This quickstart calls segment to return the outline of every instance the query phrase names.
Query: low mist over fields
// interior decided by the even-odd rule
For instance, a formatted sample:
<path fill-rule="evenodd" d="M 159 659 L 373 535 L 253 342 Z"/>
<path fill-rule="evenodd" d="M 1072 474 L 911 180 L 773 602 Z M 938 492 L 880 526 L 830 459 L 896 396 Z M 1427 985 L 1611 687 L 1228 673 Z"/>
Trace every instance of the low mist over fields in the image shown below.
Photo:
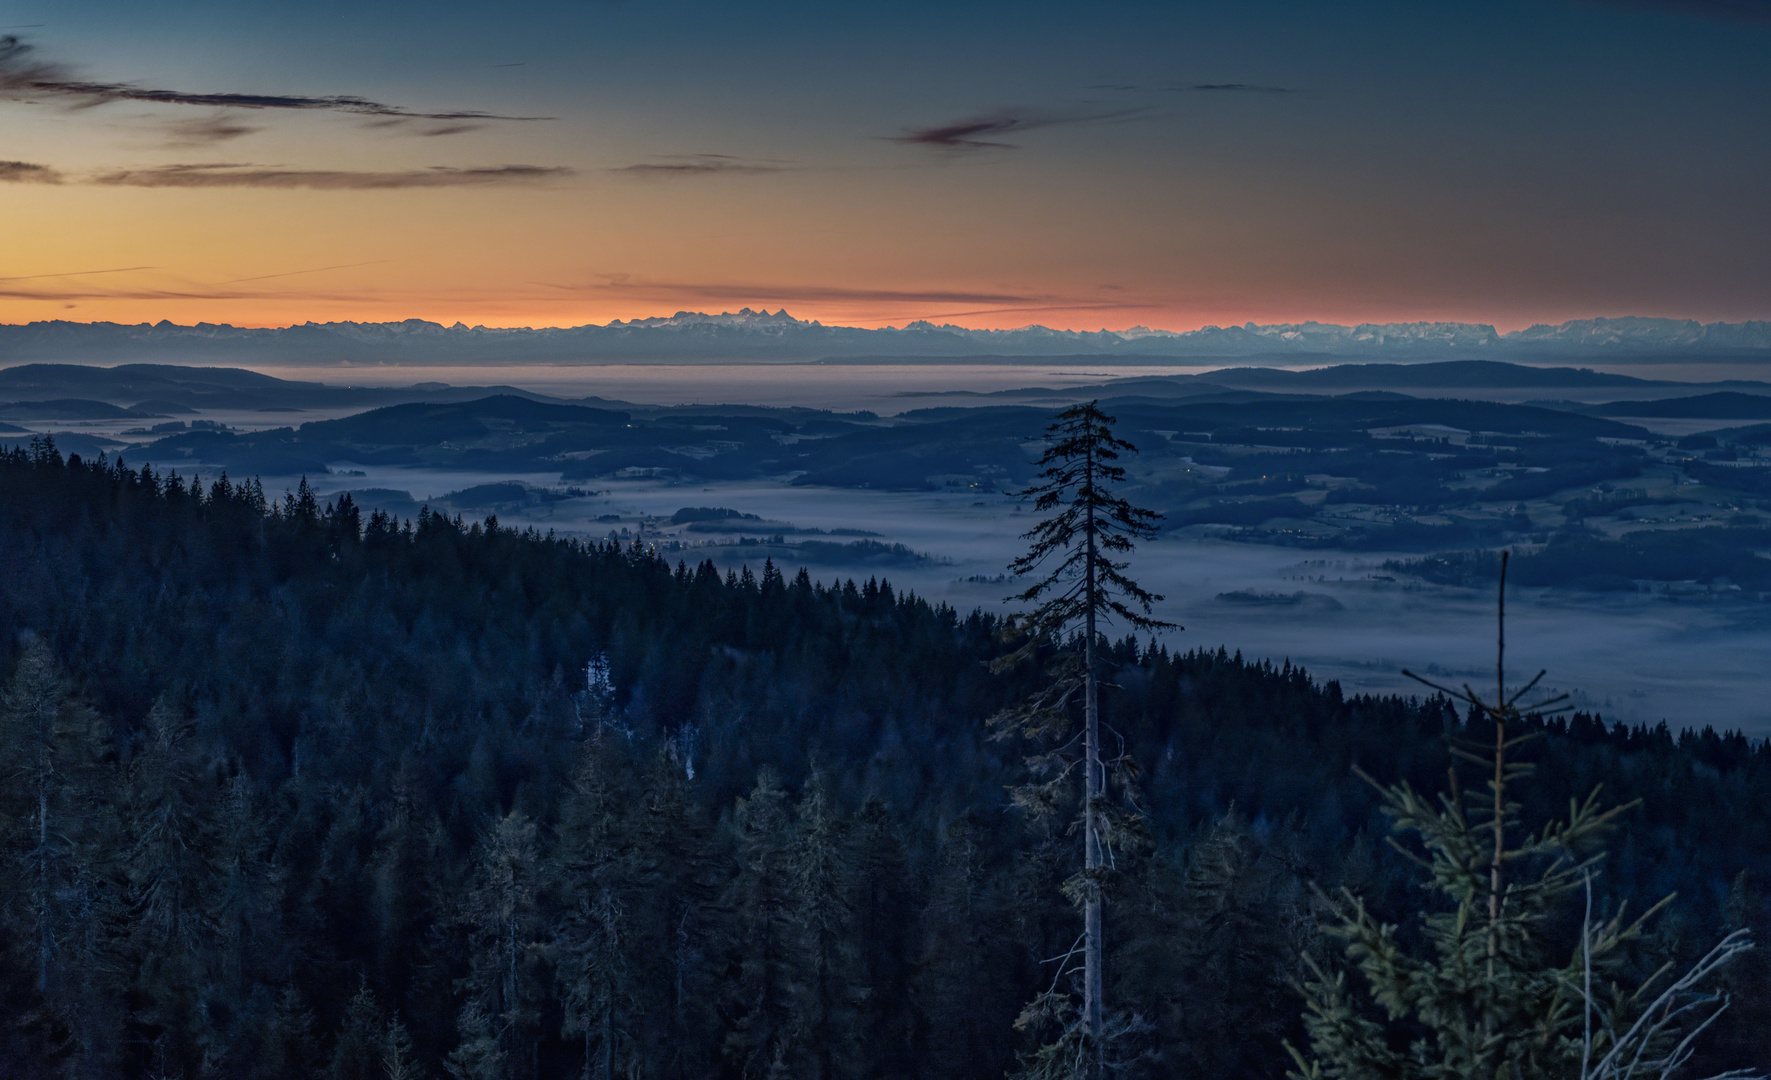
<path fill-rule="evenodd" d="M 1399 669 L 1427 670 L 1454 684 L 1491 679 L 1493 550 L 1515 551 L 1512 655 L 1611 720 L 1771 731 L 1760 675 L 1771 634 L 1771 384 L 1658 381 L 1593 369 L 1524 367 L 1483 361 L 1300 368 L 1094 367 L 1065 359 L 1041 364 L 810 364 L 495 368 L 480 386 L 402 367 L 279 369 L 276 377 L 228 368 L 19 366 L 0 371 L 0 438 L 18 443 L 49 433 L 63 452 L 112 455 L 188 477 L 258 477 L 274 497 L 306 480 L 317 495 L 408 520 L 426 512 L 659 547 L 671 558 L 760 572 L 765 560 L 823 581 L 875 577 L 960 609 L 1003 607 L 1015 584 L 1004 573 L 1034 519 L 1021 501 L 1049 414 L 1071 401 L 1098 396 L 1141 452 L 1129 461 L 1128 497 L 1165 514 L 1164 532 L 1134 556 L 1137 577 L 1165 597 L 1156 614 L 1185 626 L 1170 642 L 1292 661 L 1350 691 L 1414 691 Z"/>

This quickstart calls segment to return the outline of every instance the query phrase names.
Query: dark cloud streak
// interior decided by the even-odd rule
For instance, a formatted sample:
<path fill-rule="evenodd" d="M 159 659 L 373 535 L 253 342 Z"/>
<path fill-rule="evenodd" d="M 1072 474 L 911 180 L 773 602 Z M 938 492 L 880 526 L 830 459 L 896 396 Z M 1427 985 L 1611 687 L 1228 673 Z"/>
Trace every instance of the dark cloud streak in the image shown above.
<path fill-rule="evenodd" d="M 1135 108 L 1107 112 L 1063 113 L 1029 109 L 1007 109 L 940 126 L 908 130 L 893 140 L 949 150 L 972 151 L 988 149 L 1018 149 L 1017 144 L 999 141 L 992 137 L 1047 127 L 1112 122 L 1146 113 L 1147 109 Z"/>
<path fill-rule="evenodd" d="M 170 134 L 165 145 L 175 148 L 182 148 L 212 145 L 259 132 L 263 127 L 249 125 L 227 115 L 219 115 L 207 118 L 175 121 L 167 124 L 166 128 Z"/>
<path fill-rule="evenodd" d="M 719 175 L 763 174 L 787 171 L 791 166 L 790 162 L 775 160 L 750 160 L 722 154 L 672 155 L 660 160 L 610 168 L 606 172 L 650 179 Z"/>
<path fill-rule="evenodd" d="M 60 184 L 63 178 L 60 172 L 46 165 L 16 161 L 0 161 L 0 182 L 21 183 Z"/>
<path fill-rule="evenodd" d="M 1298 92 L 1295 88 L 1239 83 L 1193 83 L 1168 85 L 1159 88 L 1166 91 L 1179 92 L 1276 94 L 1289 94 Z"/>
<path fill-rule="evenodd" d="M 1160 92 L 1169 93 L 1203 93 L 1281 95 L 1300 93 L 1297 88 L 1259 84 L 1239 83 L 1172 83 L 1151 85 L 1112 83 L 1091 84 L 1087 89 L 1132 93 Z"/>
<path fill-rule="evenodd" d="M 319 96 L 218 92 L 192 92 L 141 87 L 125 83 L 98 82 L 76 79 L 64 65 L 32 59 L 34 47 L 14 35 L 0 36 L 0 95 L 20 100 L 59 99 L 77 107 L 89 107 L 121 101 L 174 105 L 267 110 L 326 111 L 377 117 L 446 121 L 539 121 L 551 117 L 502 115 L 475 111 L 424 112 L 410 110 L 350 95 Z"/>
<path fill-rule="evenodd" d="M 434 167 L 429 169 L 375 172 L 268 168 L 236 164 L 193 164 L 115 171 L 95 176 L 90 182 L 100 185 L 151 188 L 242 188 L 344 190 L 381 190 L 463 187 L 531 183 L 570 176 L 574 171 L 563 167 L 512 165 L 481 168 Z"/>

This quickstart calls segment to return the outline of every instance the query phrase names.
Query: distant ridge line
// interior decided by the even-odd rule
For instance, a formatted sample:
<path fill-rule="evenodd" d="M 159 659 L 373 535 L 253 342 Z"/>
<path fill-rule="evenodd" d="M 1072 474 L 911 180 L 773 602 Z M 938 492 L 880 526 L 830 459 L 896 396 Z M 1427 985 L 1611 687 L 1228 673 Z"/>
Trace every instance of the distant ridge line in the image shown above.
<path fill-rule="evenodd" d="M 301 364 L 353 362 L 450 364 L 648 362 L 1000 363 L 1013 361 L 1154 364 L 1345 363 L 1353 360 L 1411 362 L 1483 357 L 1494 361 L 1644 363 L 1771 360 L 1771 321 L 1704 324 L 1691 320 L 1633 317 L 1585 319 L 1501 333 L 1488 324 L 1445 323 L 1240 325 L 1175 332 L 1136 327 L 1123 331 L 1073 331 L 1031 326 L 1008 330 L 980 330 L 923 321 L 877 329 L 837 326 L 747 308 L 718 315 L 683 311 L 671 316 L 558 328 L 491 328 L 413 319 L 375 323 L 344 321 L 257 329 L 218 324 L 74 322 L 60 320 L 0 325 L 0 364 L 30 361 Z"/>

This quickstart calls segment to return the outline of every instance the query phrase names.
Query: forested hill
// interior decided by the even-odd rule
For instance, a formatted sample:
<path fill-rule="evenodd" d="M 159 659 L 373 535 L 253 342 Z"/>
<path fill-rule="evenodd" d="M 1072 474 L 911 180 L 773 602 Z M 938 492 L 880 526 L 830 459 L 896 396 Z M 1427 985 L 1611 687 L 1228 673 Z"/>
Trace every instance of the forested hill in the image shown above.
<path fill-rule="evenodd" d="M 192 484 L 39 446 L 0 455 L 0 674 L 12 672 L 0 718 L 0 1076 L 371 1077 L 996 1077 L 1026 1048 L 1012 1022 L 1074 938 L 1076 917 L 1058 888 L 1075 863 L 1075 838 L 1031 830 L 1005 798 L 1027 748 L 990 742 L 982 721 L 1038 678 L 988 673 L 1005 644 L 997 619 L 930 605 L 880 582 L 822 584 L 766 566 L 728 577 L 651 554 L 426 515 L 407 523 L 299 494 L 271 504 L 256 484 Z M 1112 646 L 1104 715 L 1141 774 L 1151 848 L 1122 852 L 1108 892 L 1108 1000 L 1149 1020 L 1133 1075 L 1278 1076 L 1301 1030 L 1292 982 L 1305 949 L 1327 959 L 1312 889 L 1350 885 L 1390 918 L 1403 919 L 1425 898 L 1353 768 L 1438 791 L 1448 762 L 1443 736 L 1466 725 L 1442 703 L 1347 697 L 1284 663 L 1248 662 L 1213 648 L 1183 653 L 1127 640 Z M 1614 838 L 1599 903 L 1681 894 L 1636 957 L 1646 969 L 1704 946 L 1724 924 L 1767 929 L 1771 750 L 1738 737 L 1621 729 L 1579 716 L 1543 723 L 1526 817 L 1540 819 L 1602 782 L 1608 801 L 1643 800 Z M 1735 967 L 1736 1002 L 1705 1044 L 1719 1062 L 1760 1057 L 1771 1014 L 1771 963 Z"/>

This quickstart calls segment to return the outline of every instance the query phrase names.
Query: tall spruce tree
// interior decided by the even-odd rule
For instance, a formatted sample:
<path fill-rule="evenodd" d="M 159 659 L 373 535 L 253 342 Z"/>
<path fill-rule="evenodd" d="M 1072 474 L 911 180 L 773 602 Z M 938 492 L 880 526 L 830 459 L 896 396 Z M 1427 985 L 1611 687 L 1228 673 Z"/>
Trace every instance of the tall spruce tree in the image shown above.
<path fill-rule="evenodd" d="M 1010 563 L 1015 576 L 1043 575 L 1011 599 L 1040 605 L 1018 625 L 1027 632 L 1024 645 L 997 663 L 999 671 L 1033 657 L 1041 647 L 1081 630 L 1081 654 L 1061 657 L 1047 686 L 1026 702 L 990 718 L 999 735 L 1014 733 L 1038 739 L 1068 735 L 1071 705 L 1078 688 L 1083 693 L 1082 828 L 1085 861 L 1081 875 L 1068 886 L 1084 911 L 1081 1027 L 1070 1034 L 1081 1038 L 1078 1051 L 1041 1055 L 1042 1071 L 1074 1069 L 1097 1078 L 1104 1068 L 1106 1025 L 1104 1002 L 1104 881 L 1117 828 L 1107 802 L 1108 775 L 1102 752 L 1097 652 L 1100 623 L 1115 619 L 1132 629 L 1153 630 L 1175 626 L 1151 616 L 1152 604 L 1161 599 L 1125 574 L 1128 563 L 1115 557 L 1132 552 L 1135 540 L 1152 538 L 1162 515 L 1132 505 L 1114 492 L 1125 479 L 1125 468 L 1113 463 L 1136 447 L 1112 434 L 1114 419 L 1092 401 L 1063 410 L 1048 429 L 1048 445 L 1039 463 L 1041 482 L 1021 494 L 1035 498 L 1034 511 L 1048 515 L 1023 536 L 1031 541 L 1028 552 Z M 1061 751 L 1030 758 L 1037 778 L 1047 778 L 1016 797 L 1025 806 L 1041 812 L 1053 808 L 1059 787 L 1076 763 Z M 1035 1011 L 1049 1011 L 1054 1005 L 1049 993 Z"/>
<path fill-rule="evenodd" d="M 619 755 L 608 729 L 599 727 L 581 747 L 578 765 L 558 829 L 556 853 L 550 864 L 552 901 L 561 909 L 549 949 L 563 1007 L 562 1035 L 581 1035 L 583 1046 L 583 1076 L 614 1079 L 620 1057 L 636 1057 L 630 1048 L 622 1055 L 623 1046 L 635 1041 L 627 1032 L 629 1014 L 636 1013 L 633 971 L 630 962 L 637 851 L 632 842 L 631 811 L 637 801 L 627 761 Z"/>
<path fill-rule="evenodd" d="M 631 840 L 632 897 L 627 952 L 639 1003 L 634 1012 L 645 1019 L 637 1034 L 639 1059 L 647 1063 L 645 1074 L 664 1080 L 687 1080 L 715 1074 L 721 1048 L 719 1038 L 709 1035 L 718 1030 L 720 1005 L 716 967 L 721 950 L 712 940 L 719 911 L 720 845 L 703 818 L 678 755 L 668 743 L 659 749 L 642 780 Z"/>
<path fill-rule="evenodd" d="M 1019 973 L 1012 945 L 1016 933 L 1008 915 L 1006 874 L 988 861 L 986 833 L 976 811 L 968 809 L 939 829 L 925 905 L 917 929 L 920 942 L 911 987 L 915 1016 L 915 1068 L 904 1073 L 939 1080 L 962 1080 L 999 1074 L 1003 1062 L 1010 1059 L 1010 1024 L 1018 1010 L 1011 981 L 979 979 L 979 972 Z"/>
<path fill-rule="evenodd" d="M 382 1050 L 389 1021 L 380 1003 L 366 981 L 361 981 L 345 1012 L 335 1041 L 329 1069 L 323 1080 L 382 1080 Z"/>
<path fill-rule="evenodd" d="M 459 916 L 468 932 L 469 972 L 459 985 L 466 998 L 458 1023 L 461 1042 L 446 1062 L 451 1075 L 467 1080 L 512 1080 L 535 1075 L 538 982 L 537 973 L 541 952 L 537 908 L 539 861 L 537 827 L 524 813 L 514 810 L 487 823 L 475 851 L 472 879 L 462 898 Z"/>
<path fill-rule="evenodd" d="M 257 1034 L 257 1053 L 246 1075 L 249 1080 L 310 1080 L 322 1071 L 319 1044 L 313 1015 L 304 1005 L 299 990 L 289 985 L 281 991 Z"/>
<path fill-rule="evenodd" d="M 849 850 L 850 821 L 837 811 L 827 775 L 815 765 L 796 806 L 798 820 L 786 859 L 794 894 L 791 917 L 796 932 L 792 944 L 795 962 L 794 1027 L 801 1034 L 790 1060 L 792 1074 L 809 1080 L 832 1080 L 865 1075 L 865 1049 L 859 1039 L 866 995 L 853 928 L 852 884 L 854 873 Z"/>
<path fill-rule="evenodd" d="M 1287 1060 L 1281 1042 L 1299 1022 L 1278 1004 L 1296 998 L 1291 987 L 1304 972 L 1299 956 L 1315 938 L 1315 914 L 1297 850 L 1301 821 L 1252 823 L 1235 806 L 1182 848 L 1172 844 L 1137 868 L 1116 891 L 1115 930 L 1108 955 L 1116 1003 L 1134 1002 L 1153 1027 L 1138 1040 L 1142 1051 L 1130 1077 L 1247 1077 L 1280 1075 Z"/>
<path fill-rule="evenodd" d="M 208 1012 L 222 1018 L 224 1055 L 243 1058 L 252 1056 L 249 1016 L 270 1003 L 252 1001 L 255 988 L 286 980 L 289 965 L 279 910 L 283 899 L 281 876 L 269 858 L 269 839 L 251 783 L 244 774 L 230 778 L 222 789 L 215 819 L 209 883 L 203 894 L 205 922 L 213 929 L 208 951 Z"/>
<path fill-rule="evenodd" d="M 749 795 L 737 800 L 731 819 L 737 850 L 737 873 L 727 886 L 726 899 L 736 933 L 727 982 L 730 1010 L 724 1049 L 732 1072 L 746 1080 L 779 1080 L 789 1074 L 789 1060 L 797 1053 L 794 1003 L 796 930 L 791 855 L 793 836 L 789 814 L 789 797 L 773 767 L 763 766 Z"/>
<path fill-rule="evenodd" d="M 919 893 L 911 872 L 901 828 L 884 804 L 870 799 L 863 807 L 849 839 L 854 871 L 850 881 L 853 917 L 852 932 L 858 947 L 857 963 L 867 999 L 856 1036 L 871 1058 L 873 1075 L 890 1077 L 909 1075 L 912 1070 L 912 1040 L 915 1027 L 911 999 L 911 982 L 915 968 L 913 918 Z"/>
<path fill-rule="evenodd" d="M 124 956 L 133 981 L 129 992 L 139 1026 L 156 1033 L 149 1042 L 151 1067 L 169 1073 L 194 1071 L 198 1063 L 213 1055 L 217 1038 L 209 1005 L 217 907 L 211 901 L 218 883 L 215 825 L 205 764 L 191 742 L 191 723 L 178 707 L 163 698 L 148 712 L 140 745 L 129 765 L 124 800 L 125 826 L 132 842 L 124 855 L 128 916 Z"/>
<path fill-rule="evenodd" d="M 390 779 L 388 797 L 382 808 L 382 819 L 364 875 L 372 947 L 371 964 L 372 982 L 381 987 L 390 1008 L 417 1031 L 428 1030 L 427 1011 L 435 1015 L 442 1004 L 421 991 L 421 975 L 437 966 L 435 931 L 444 887 L 439 880 L 447 866 L 448 837 L 433 808 L 422 799 L 410 760 L 403 760 Z"/>

